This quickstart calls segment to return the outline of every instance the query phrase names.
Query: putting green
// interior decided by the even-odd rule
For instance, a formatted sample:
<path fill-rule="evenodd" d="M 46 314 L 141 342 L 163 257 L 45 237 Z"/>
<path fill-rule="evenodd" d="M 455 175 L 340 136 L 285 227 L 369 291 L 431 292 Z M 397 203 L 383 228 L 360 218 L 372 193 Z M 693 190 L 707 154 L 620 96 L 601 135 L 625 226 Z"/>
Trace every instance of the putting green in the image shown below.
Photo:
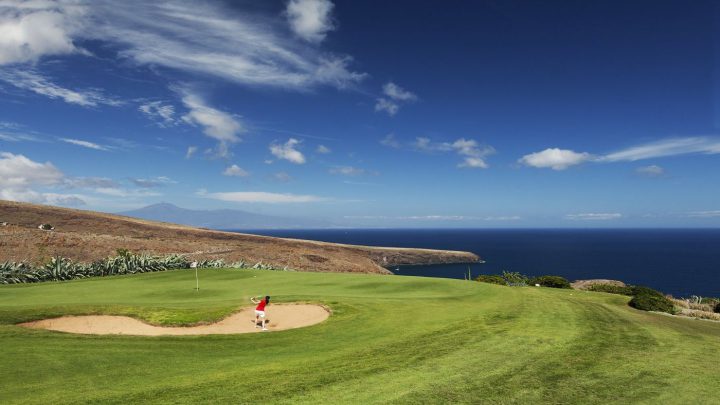
<path fill-rule="evenodd" d="M 410 277 L 233 270 L 201 270 L 201 291 L 194 292 L 194 273 L 181 271 L 65 282 L 0 287 L 0 403 L 155 402 L 167 403 L 268 402 L 296 403 L 451 402 L 591 403 L 684 403 L 690 401 L 705 403 L 715 396 L 720 377 L 715 366 L 720 355 L 720 324 L 642 312 L 626 306 L 627 297 L 598 293 L 540 288 L 512 288 L 467 281 Z M 155 337 L 79 335 L 23 328 L 18 323 L 67 315 L 124 315 L 162 326 L 214 322 L 225 317 L 257 294 L 271 294 L 274 303 L 301 302 L 329 305 L 333 316 L 318 325 L 266 334 Z"/>

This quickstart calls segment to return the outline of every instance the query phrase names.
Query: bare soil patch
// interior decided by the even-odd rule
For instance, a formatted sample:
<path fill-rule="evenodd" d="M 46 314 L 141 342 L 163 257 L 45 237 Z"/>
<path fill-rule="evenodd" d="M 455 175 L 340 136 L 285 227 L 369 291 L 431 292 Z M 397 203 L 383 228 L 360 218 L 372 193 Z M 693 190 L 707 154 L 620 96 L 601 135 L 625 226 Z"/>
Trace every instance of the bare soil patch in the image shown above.
<path fill-rule="evenodd" d="M 24 323 L 19 326 L 37 329 L 42 329 L 79 334 L 157 336 L 168 335 L 193 335 L 234 334 L 260 332 L 261 330 L 255 326 L 255 316 L 253 308 L 245 308 L 240 311 L 214 324 L 202 325 L 187 327 L 166 327 L 151 325 L 130 317 L 122 316 L 99 315 L 81 316 L 67 316 Z M 269 305 L 266 310 L 269 331 L 277 331 L 298 328 L 317 324 L 327 319 L 330 314 L 328 310 L 320 305 L 302 304 Z"/>

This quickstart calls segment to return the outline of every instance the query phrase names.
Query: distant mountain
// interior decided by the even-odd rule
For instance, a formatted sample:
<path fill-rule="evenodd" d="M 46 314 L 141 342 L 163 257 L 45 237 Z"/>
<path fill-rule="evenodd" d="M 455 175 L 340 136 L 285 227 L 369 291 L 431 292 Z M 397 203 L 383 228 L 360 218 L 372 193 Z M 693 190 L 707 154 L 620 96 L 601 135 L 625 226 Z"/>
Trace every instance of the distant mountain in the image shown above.
<path fill-rule="evenodd" d="M 240 210 L 228 209 L 206 210 L 194 210 L 181 208 L 169 203 L 159 203 L 135 210 L 117 213 L 121 215 L 150 220 L 214 229 L 253 229 L 308 228 L 324 228 L 333 227 L 333 224 L 327 221 L 299 218 L 272 216 L 252 213 Z"/>

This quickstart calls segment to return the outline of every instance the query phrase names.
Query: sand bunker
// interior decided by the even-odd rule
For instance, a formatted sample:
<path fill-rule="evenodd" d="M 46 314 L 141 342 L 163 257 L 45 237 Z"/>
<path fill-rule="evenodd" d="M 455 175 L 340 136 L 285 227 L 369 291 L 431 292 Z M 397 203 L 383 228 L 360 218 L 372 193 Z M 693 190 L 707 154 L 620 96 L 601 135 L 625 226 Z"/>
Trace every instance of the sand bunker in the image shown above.
<path fill-rule="evenodd" d="M 254 323 L 255 317 L 253 308 L 246 308 L 214 324 L 185 327 L 163 327 L 151 325 L 130 317 L 122 316 L 93 315 L 89 316 L 69 316 L 24 323 L 19 325 L 24 327 L 82 334 L 106 334 L 129 335 L 157 336 L 164 335 L 191 335 L 230 334 L 260 332 Z M 297 305 L 272 305 L 267 307 L 268 330 L 273 331 L 297 328 L 320 323 L 329 317 L 329 311 L 320 305 L 299 304 Z"/>

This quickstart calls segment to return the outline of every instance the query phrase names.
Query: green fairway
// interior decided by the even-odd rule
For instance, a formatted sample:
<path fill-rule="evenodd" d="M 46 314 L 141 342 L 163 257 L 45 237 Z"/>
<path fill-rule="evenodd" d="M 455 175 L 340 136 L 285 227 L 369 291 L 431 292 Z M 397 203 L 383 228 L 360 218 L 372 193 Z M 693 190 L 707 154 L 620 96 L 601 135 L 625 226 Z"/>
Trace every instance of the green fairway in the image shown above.
<path fill-rule="evenodd" d="M 169 403 L 248 403 L 252 402 L 347 403 L 389 402 L 400 403 L 480 402 L 563 403 L 705 403 L 719 396 L 720 323 L 678 318 L 634 310 L 626 305 L 628 297 L 598 293 L 530 287 L 507 287 L 457 280 L 413 277 L 236 270 L 200 270 L 201 290 L 195 293 L 194 271 L 176 271 L 65 282 L 0 287 L 0 403 L 164 402 Z M 328 320 L 315 326 L 279 332 L 233 335 L 164 337 L 88 336 L 21 328 L 14 323 L 66 314 L 126 314 L 158 324 L 186 324 L 216 320 L 249 303 L 249 296 L 270 294 L 275 302 L 315 302 L 328 305 L 334 312 Z"/>

